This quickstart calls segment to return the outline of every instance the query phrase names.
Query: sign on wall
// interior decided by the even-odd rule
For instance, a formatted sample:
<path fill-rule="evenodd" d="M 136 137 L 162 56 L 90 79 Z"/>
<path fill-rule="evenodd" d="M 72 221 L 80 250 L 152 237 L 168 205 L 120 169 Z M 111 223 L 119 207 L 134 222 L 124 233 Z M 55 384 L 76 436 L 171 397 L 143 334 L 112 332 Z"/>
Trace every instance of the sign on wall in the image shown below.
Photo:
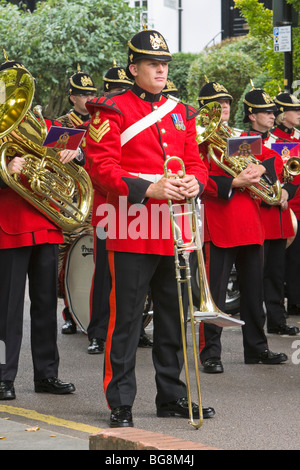
<path fill-rule="evenodd" d="M 274 27 L 274 52 L 290 52 L 292 49 L 292 29 L 291 25 L 287 26 L 284 26 Z"/>

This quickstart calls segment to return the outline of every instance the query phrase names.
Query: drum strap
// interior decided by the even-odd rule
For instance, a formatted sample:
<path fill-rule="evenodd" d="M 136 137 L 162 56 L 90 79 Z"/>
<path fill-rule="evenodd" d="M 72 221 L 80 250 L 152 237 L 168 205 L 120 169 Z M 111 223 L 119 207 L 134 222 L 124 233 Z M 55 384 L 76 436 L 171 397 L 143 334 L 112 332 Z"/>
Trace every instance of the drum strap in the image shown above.
<path fill-rule="evenodd" d="M 126 143 L 138 134 L 156 122 L 174 109 L 178 103 L 178 99 L 171 97 L 170 96 L 164 104 L 157 109 L 153 111 L 126 129 L 121 135 L 121 146 L 125 145 Z"/>

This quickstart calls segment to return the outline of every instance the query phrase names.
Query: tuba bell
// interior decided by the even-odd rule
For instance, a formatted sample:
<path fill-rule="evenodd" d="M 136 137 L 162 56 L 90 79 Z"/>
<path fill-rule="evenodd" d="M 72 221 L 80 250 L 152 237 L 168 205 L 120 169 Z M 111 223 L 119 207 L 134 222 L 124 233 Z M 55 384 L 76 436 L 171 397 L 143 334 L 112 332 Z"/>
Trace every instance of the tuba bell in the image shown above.
<path fill-rule="evenodd" d="M 207 141 L 209 155 L 214 162 L 226 172 L 232 176 L 235 177 L 251 163 L 260 164 L 261 162 L 252 155 L 242 156 L 228 156 L 226 152 L 227 146 L 227 139 L 231 137 L 237 137 L 237 132 L 221 121 L 222 113 L 221 105 L 217 102 L 210 102 L 203 106 L 200 110 L 196 120 L 197 135 L 196 140 L 199 145 Z M 278 205 L 281 198 L 281 183 L 277 180 L 275 184 L 271 184 L 262 176 L 259 183 L 247 187 L 250 191 L 270 205 Z M 214 150 L 218 150 L 222 156 L 217 157 Z"/>
<path fill-rule="evenodd" d="M 83 225 L 90 213 L 93 193 L 92 183 L 85 169 L 72 162 L 62 164 L 59 160 L 56 149 L 43 147 L 43 143 L 47 134 L 47 127 L 39 106 L 34 109 L 36 115 L 30 110 L 35 90 L 34 79 L 30 73 L 23 67 L 4 68 L 0 73 L 0 176 L 3 181 L 59 227 L 66 231 L 71 231 Z M 10 175 L 7 168 L 8 161 L 16 156 L 25 158 L 26 162 L 21 174 Z"/>

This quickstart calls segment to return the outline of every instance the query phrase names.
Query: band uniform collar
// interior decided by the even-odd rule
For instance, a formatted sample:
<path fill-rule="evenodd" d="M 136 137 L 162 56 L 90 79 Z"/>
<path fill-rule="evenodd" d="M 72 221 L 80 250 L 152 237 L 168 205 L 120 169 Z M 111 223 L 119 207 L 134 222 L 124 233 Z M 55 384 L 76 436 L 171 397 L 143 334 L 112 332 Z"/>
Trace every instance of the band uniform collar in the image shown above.
<path fill-rule="evenodd" d="M 144 101 L 146 101 L 152 103 L 160 101 L 162 94 L 162 92 L 161 92 L 157 94 L 153 94 L 145 90 L 140 87 L 135 83 L 134 82 L 133 88 L 132 86 L 131 90 L 133 93 Z"/>
<path fill-rule="evenodd" d="M 281 125 L 278 125 L 278 129 L 279 129 L 285 133 L 289 134 L 290 136 L 293 132 L 294 128 L 289 128 L 283 125 L 283 124 L 279 124 Z"/>
<path fill-rule="evenodd" d="M 262 139 L 262 140 L 266 140 L 269 136 L 269 131 L 263 132 L 261 132 L 252 128 L 250 128 L 250 132 L 257 133 L 255 134 L 261 135 Z"/>
<path fill-rule="evenodd" d="M 90 118 L 90 117 L 89 113 L 88 113 L 84 115 L 73 109 L 70 111 L 75 114 L 82 122 L 85 122 L 89 120 Z"/>

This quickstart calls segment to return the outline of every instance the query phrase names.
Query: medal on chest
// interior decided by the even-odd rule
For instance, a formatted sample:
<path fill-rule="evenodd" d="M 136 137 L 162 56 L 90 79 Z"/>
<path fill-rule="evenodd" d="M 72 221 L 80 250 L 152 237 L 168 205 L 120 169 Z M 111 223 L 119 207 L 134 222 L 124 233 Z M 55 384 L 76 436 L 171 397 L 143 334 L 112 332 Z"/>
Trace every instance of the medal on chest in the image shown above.
<path fill-rule="evenodd" d="M 183 115 L 175 113 L 171 115 L 172 117 L 172 119 L 176 129 L 179 130 L 185 130 L 185 127 L 182 116 Z"/>

